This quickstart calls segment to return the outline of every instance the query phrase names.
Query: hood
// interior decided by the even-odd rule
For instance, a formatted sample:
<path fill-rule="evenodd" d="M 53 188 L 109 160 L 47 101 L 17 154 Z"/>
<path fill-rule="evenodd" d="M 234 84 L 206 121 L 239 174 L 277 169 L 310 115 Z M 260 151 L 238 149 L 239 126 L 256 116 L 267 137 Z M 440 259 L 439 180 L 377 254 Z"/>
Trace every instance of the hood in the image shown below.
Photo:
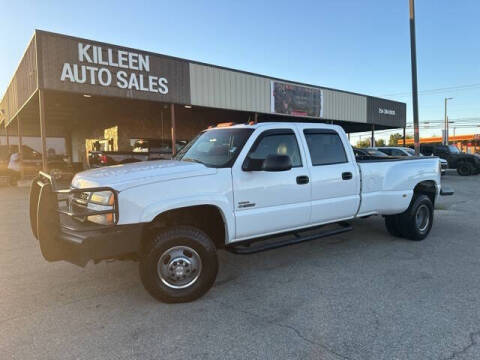
<path fill-rule="evenodd" d="M 100 168 L 92 169 L 76 174 L 72 181 L 72 187 L 76 188 L 97 187 L 108 186 L 120 191 L 127 188 L 160 181 L 165 181 L 187 177 L 211 175 L 218 171 L 214 168 L 210 168 L 198 163 L 172 160 L 160 160 L 156 161 L 150 161 L 104 167 Z"/>
<path fill-rule="evenodd" d="M 480 155 L 478 154 L 476 154 L 464 153 L 463 152 L 455 155 L 459 158 L 468 158 L 473 159 L 477 161 L 480 161 Z"/>

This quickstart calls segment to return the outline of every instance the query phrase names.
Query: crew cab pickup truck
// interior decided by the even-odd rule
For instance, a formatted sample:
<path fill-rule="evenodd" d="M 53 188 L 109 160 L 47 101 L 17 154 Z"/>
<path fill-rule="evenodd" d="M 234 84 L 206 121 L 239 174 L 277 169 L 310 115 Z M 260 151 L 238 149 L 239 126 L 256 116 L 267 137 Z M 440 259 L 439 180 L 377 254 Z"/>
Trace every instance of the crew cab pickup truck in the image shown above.
<path fill-rule="evenodd" d="M 49 261 L 65 260 L 84 267 L 90 259 L 96 262 L 106 259 L 135 259 L 139 261 L 140 278 L 147 291 L 155 298 L 165 302 L 182 302 L 194 300 L 204 294 L 214 283 L 218 269 L 217 250 L 224 249 L 239 254 L 250 254 L 352 230 L 348 220 L 374 215 L 384 215 L 387 229 L 392 235 L 412 240 L 422 240 L 429 234 L 434 218 L 434 204 L 438 195 L 453 193 L 441 189 L 439 159 L 432 157 L 391 158 L 357 161 L 343 129 L 339 126 L 314 123 L 260 123 L 252 125 L 239 125 L 205 130 L 180 151 L 173 160 L 163 160 L 92 169 L 76 174 L 69 189 L 59 190 L 49 175 L 41 173 L 33 182 L 30 201 L 31 230 L 39 241 L 43 256 Z"/>

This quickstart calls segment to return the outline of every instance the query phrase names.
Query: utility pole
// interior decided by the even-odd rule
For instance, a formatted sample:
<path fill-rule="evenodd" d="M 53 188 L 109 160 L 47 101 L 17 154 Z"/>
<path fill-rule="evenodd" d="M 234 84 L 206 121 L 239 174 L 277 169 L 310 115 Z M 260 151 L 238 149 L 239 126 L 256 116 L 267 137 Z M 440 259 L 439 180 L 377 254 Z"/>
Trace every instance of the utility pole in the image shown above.
<path fill-rule="evenodd" d="M 412 85 L 412 91 L 413 113 L 414 137 L 414 142 L 415 152 L 418 156 L 420 151 L 419 136 L 419 129 L 418 106 L 418 99 L 417 76 L 416 54 L 415 21 L 415 17 L 414 0 L 409 0 L 410 16 L 410 37 L 411 51 Z"/>
<path fill-rule="evenodd" d="M 371 142 L 371 147 L 375 147 L 376 146 L 375 141 L 375 126 L 376 125 L 372 124 L 371 131 L 371 137 L 370 144 Z"/>
<path fill-rule="evenodd" d="M 444 101 L 445 110 L 444 115 L 444 135 L 443 139 L 444 145 L 448 145 L 449 139 L 449 130 L 448 121 L 447 108 L 447 104 L 448 100 L 454 99 L 451 97 L 449 98 L 445 98 Z"/>

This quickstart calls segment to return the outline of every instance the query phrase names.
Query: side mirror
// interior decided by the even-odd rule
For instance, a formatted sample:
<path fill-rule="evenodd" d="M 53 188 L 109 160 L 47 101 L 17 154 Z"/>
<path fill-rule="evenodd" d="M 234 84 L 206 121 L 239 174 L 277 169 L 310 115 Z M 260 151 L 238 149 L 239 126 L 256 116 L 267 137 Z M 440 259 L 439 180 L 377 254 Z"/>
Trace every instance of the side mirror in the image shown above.
<path fill-rule="evenodd" d="M 247 171 L 261 171 L 264 161 L 263 159 L 256 159 L 248 157 L 247 157 L 244 162 L 242 166 L 242 170 Z"/>
<path fill-rule="evenodd" d="M 280 155 L 272 154 L 267 156 L 267 158 L 263 161 L 262 170 L 267 171 L 275 172 L 282 171 L 286 171 L 291 169 L 292 168 L 292 164 L 290 156 L 286 155 Z"/>

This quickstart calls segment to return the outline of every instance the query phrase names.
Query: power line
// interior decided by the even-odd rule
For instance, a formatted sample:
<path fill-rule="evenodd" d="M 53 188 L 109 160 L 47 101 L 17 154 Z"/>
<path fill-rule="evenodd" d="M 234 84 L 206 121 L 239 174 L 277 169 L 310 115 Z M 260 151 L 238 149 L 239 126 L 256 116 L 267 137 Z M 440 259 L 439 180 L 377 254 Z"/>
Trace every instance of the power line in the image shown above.
<path fill-rule="evenodd" d="M 449 87 L 439 88 L 424 90 L 419 91 L 418 93 L 424 95 L 435 95 L 442 92 L 447 91 L 468 90 L 478 88 L 480 88 L 480 83 L 473 83 L 475 84 L 460 85 Z M 405 96 L 410 95 L 413 93 L 411 92 L 403 92 L 399 93 L 396 93 L 380 95 L 380 96 L 384 97 L 401 96 Z"/>

